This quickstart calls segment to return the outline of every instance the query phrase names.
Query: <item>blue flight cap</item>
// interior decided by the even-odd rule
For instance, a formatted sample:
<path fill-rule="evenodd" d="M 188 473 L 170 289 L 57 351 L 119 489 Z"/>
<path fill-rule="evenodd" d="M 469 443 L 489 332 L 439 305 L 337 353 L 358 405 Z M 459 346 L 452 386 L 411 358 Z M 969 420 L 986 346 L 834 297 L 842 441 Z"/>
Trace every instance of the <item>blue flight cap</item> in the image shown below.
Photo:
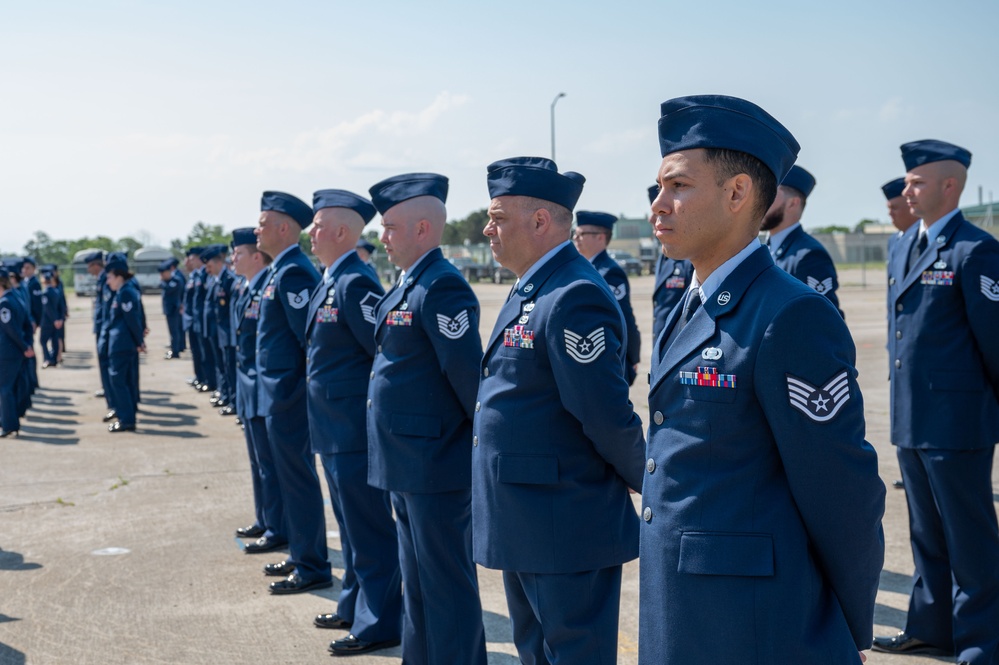
<path fill-rule="evenodd" d="M 53 278 L 53 274 L 51 271 L 43 269 L 39 271 L 43 279 L 47 279 L 51 280 Z"/>
<path fill-rule="evenodd" d="M 104 258 L 104 252 L 101 250 L 96 250 L 86 255 L 83 260 L 87 264 L 95 262 L 103 262 Z"/>
<path fill-rule="evenodd" d="M 113 252 L 108 255 L 105 268 L 107 272 L 120 272 L 129 273 L 126 255 L 121 252 Z"/>
<path fill-rule="evenodd" d="M 940 161 L 951 160 L 959 162 L 966 168 L 970 167 L 972 154 L 967 150 L 953 144 L 937 140 L 922 140 L 903 144 L 901 148 L 902 158 L 907 172 L 924 164 Z"/>
<path fill-rule="evenodd" d="M 889 200 L 902 196 L 902 193 L 905 186 L 905 182 L 904 177 L 900 177 L 884 184 L 881 188 L 886 199 Z"/>
<path fill-rule="evenodd" d="M 487 167 L 487 184 L 490 198 L 496 198 L 500 196 L 524 196 L 537 198 L 555 203 L 564 207 L 571 211 L 581 195 L 585 178 L 580 174 L 573 172 L 559 173 L 556 164 L 550 159 L 539 157 L 515 157 L 494 162 Z"/>
<path fill-rule="evenodd" d="M 158 272 L 164 272 L 173 268 L 177 264 L 177 260 L 174 258 L 170 258 L 163 261 L 158 264 Z"/>
<path fill-rule="evenodd" d="M 243 227 L 232 230 L 232 240 L 231 244 L 233 248 L 243 245 L 256 245 L 256 237 L 254 227 Z"/>
<path fill-rule="evenodd" d="M 37 267 L 37 264 L 34 258 L 30 256 L 25 256 L 22 260 L 22 264 L 30 264 L 34 267 Z"/>
<path fill-rule="evenodd" d="M 10 270 L 16 273 L 19 279 L 25 262 L 22 260 L 18 259 L 10 264 Z"/>
<path fill-rule="evenodd" d="M 577 226 L 588 225 L 600 226 L 608 229 L 612 229 L 618 218 L 610 214 L 601 212 L 579 211 L 576 214 L 576 222 Z"/>
<path fill-rule="evenodd" d="M 53 263 L 43 265 L 40 269 L 42 272 L 46 272 L 53 273 L 58 271 L 58 267 Z"/>
<path fill-rule="evenodd" d="M 663 157 L 674 152 L 702 148 L 727 149 L 746 153 L 758 159 L 773 172 L 778 183 L 782 181 L 797 157 L 800 147 L 798 143 L 787 129 L 760 107 L 743 99 L 720 95 L 697 95 L 671 99 L 661 104 L 661 116 L 658 124 L 661 153 Z"/>
<path fill-rule="evenodd" d="M 649 203 L 652 204 L 657 197 L 660 191 L 660 187 L 657 183 L 648 188 L 648 193 Z"/>
<path fill-rule="evenodd" d="M 226 253 L 228 248 L 223 244 L 212 244 L 207 247 L 201 252 L 200 257 L 202 261 L 207 263 L 208 261 Z"/>
<path fill-rule="evenodd" d="M 312 223 L 313 213 L 312 209 L 300 199 L 290 194 L 276 191 L 265 191 L 262 196 L 261 203 L 261 211 L 273 211 L 285 214 L 292 218 L 298 225 L 304 229 Z"/>
<path fill-rule="evenodd" d="M 784 178 L 780 185 L 792 188 L 802 193 L 806 199 L 812 191 L 816 183 L 815 179 L 810 173 L 800 166 L 793 165 Z"/>
<path fill-rule="evenodd" d="M 379 213 L 383 215 L 394 206 L 407 200 L 423 196 L 432 196 L 438 198 L 441 202 L 446 203 L 449 182 L 447 176 L 431 173 L 411 173 L 392 177 L 381 181 L 373 186 L 369 190 L 373 204 Z"/>
<path fill-rule="evenodd" d="M 370 242 L 364 238 L 360 238 L 357 242 L 355 246 L 357 248 L 364 249 L 370 254 L 376 252 L 376 247 Z"/>
<path fill-rule="evenodd" d="M 200 257 L 201 252 L 206 248 L 199 246 L 192 246 L 187 249 L 185 256 L 196 256 Z"/>
<path fill-rule="evenodd" d="M 0 264 L 0 278 L 5 278 L 9 276 L 9 272 L 5 265 Z"/>
<path fill-rule="evenodd" d="M 377 214 L 374 205 L 367 199 L 346 190 L 332 189 L 315 191 L 313 198 L 313 211 L 317 212 L 322 209 L 339 207 L 353 210 L 360 216 L 366 225 Z"/>

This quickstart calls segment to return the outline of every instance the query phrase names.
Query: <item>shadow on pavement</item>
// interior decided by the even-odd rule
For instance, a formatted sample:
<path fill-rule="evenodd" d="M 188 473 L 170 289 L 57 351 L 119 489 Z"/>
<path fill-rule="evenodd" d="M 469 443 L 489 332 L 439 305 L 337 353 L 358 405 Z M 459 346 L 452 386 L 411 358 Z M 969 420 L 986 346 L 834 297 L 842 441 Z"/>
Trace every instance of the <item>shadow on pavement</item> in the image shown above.
<path fill-rule="evenodd" d="M 24 653 L 5 644 L 0 643 L 0 665 L 23 665 L 27 662 Z"/>
<path fill-rule="evenodd" d="M 25 562 L 22 554 L 11 551 L 5 551 L 0 548 L 0 570 L 16 571 L 25 570 L 33 570 L 41 568 L 41 564 L 29 562 Z"/>
<path fill-rule="evenodd" d="M 509 617 L 483 609 L 483 623 L 487 642 L 498 643 L 513 643 L 511 623 Z M 515 663 L 520 662 L 515 658 L 509 662 Z M 501 656 L 501 654 L 493 654 L 493 656 Z M 495 661 L 504 663 L 508 661 Z M 510 658 L 514 658 L 511 656 L 504 656 Z"/>
<path fill-rule="evenodd" d="M 907 595 L 911 592 L 913 579 L 911 575 L 906 575 L 886 570 L 882 570 L 880 577 L 879 589 L 906 594 Z"/>
<path fill-rule="evenodd" d="M 80 440 L 74 429 L 64 429 L 56 427 L 38 427 L 31 425 L 21 424 L 21 438 L 28 441 L 56 445 L 74 445 L 78 444 Z"/>
<path fill-rule="evenodd" d="M 903 630 L 906 624 L 907 613 L 905 610 L 901 610 L 878 603 L 875 605 L 874 620 L 874 624 L 879 625 L 888 626 Z"/>
<path fill-rule="evenodd" d="M 507 654 L 492 652 L 487 652 L 487 661 L 489 665 L 519 665 L 521 661 L 517 657 Z"/>

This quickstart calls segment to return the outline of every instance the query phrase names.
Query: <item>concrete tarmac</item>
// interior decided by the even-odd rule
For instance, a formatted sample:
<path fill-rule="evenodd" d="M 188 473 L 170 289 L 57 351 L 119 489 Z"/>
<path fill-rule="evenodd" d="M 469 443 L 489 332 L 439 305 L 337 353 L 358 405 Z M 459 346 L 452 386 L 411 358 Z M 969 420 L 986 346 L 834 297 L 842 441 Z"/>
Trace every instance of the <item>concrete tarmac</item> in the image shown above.
<path fill-rule="evenodd" d="M 109 434 L 102 422 L 105 401 L 93 397 L 99 383 L 90 318 L 90 299 L 71 297 L 65 365 L 39 371 L 41 387 L 17 437 L 0 440 L 0 665 L 109 664 L 326 663 L 328 642 L 347 633 L 313 628 L 313 615 L 334 611 L 337 588 L 290 596 L 270 596 L 262 565 L 284 559 L 284 552 L 246 556 L 233 530 L 252 521 L 252 498 L 245 441 L 232 417 L 223 417 L 185 383 L 192 373 L 189 359 L 165 361 L 166 327 L 158 296 L 143 297 L 151 331 L 141 363 L 141 400 L 137 433 Z M 893 634 L 904 625 L 912 568 L 904 492 L 890 487 L 899 474 L 894 450 L 888 439 L 888 398 L 884 280 L 879 270 L 842 272 L 840 299 L 857 346 L 869 439 L 879 453 L 881 475 L 889 489 L 885 519 L 886 559 L 877 605 L 875 634 Z M 500 573 L 478 569 L 490 665 L 517 664 Z M 651 346 L 651 276 L 632 278 L 633 302 L 642 335 L 643 366 L 630 394 L 638 414 L 648 423 L 646 374 Z M 637 664 L 639 578 L 637 561 L 624 566 L 618 663 Z M 482 308 L 481 335 L 487 338 L 510 285 L 475 284 Z M 335 576 L 343 574 L 337 527 L 327 501 L 326 521 Z M 353 665 L 400 663 L 400 649 L 349 658 Z M 933 662 L 939 660 L 868 653 L 869 665 Z M 718 625 L 718 639 L 725 639 L 726 626 Z M 999 488 L 999 473 L 993 472 L 994 487 Z"/>

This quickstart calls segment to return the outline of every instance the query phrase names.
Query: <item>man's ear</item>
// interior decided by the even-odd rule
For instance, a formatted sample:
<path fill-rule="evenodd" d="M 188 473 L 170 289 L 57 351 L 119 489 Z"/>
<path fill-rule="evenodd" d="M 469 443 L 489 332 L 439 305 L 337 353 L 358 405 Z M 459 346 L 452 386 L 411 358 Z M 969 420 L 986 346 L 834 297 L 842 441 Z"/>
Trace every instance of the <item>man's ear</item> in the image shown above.
<path fill-rule="evenodd" d="M 551 215 L 550 211 L 543 207 L 537 209 L 534 213 L 532 220 L 534 224 L 534 230 L 537 235 L 543 235 L 551 225 L 553 221 Z"/>
<path fill-rule="evenodd" d="M 728 180 L 723 188 L 726 196 L 725 204 L 733 214 L 737 214 L 748 206 L 752 206 L 755 192 L 754 184 L 751 178 L 747 174 L 741 173 L 734 176 Z"/>

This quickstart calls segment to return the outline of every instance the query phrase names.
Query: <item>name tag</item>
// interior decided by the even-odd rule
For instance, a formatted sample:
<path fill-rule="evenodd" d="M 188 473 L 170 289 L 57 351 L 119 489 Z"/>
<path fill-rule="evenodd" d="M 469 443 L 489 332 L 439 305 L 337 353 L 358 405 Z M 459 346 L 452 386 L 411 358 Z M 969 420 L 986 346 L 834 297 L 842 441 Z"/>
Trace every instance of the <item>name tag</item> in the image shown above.
<path fill-rule="evenodd" d="M 928 285 L 949 286 L 953 285 L 954 273 L 953 271 L 942 271 L 934 270 L 932 271 L 925 271 L 922 273 L 920 283 L 923 285 Z"/>
<path fill-rule="evenodd" d="M 526 330 L 523 325 L 516 325 L 512 328 L 504 330 L 504 346 L 513 348 L 534 349 L 534 342 L 535 332 L 531 330 Z"/>
<path fill-rule="evenodd" d="M 679 376 L 681 385 L 689 385 L 724 388 L 736 388 L 736 375 L 732 374 L 719 374 L 717 368 L 711 367 L 698 367 L 696 372 L 684 371 L 680 371 Z"/>
<path fill-rule="evenodd" d="M 338 320 L 338 309 L 329 306 L 325 306 L 317 311 L 316 322 L 317 324 L 326 323 L 336 323 Z"/>
<path fill-rule="evenodd" d="M 403 311 L 397 310 L 395 311 L 390 311 L 387 315 L 386 324 L 390 326 L 412 326 L 413 311 Z"/>

